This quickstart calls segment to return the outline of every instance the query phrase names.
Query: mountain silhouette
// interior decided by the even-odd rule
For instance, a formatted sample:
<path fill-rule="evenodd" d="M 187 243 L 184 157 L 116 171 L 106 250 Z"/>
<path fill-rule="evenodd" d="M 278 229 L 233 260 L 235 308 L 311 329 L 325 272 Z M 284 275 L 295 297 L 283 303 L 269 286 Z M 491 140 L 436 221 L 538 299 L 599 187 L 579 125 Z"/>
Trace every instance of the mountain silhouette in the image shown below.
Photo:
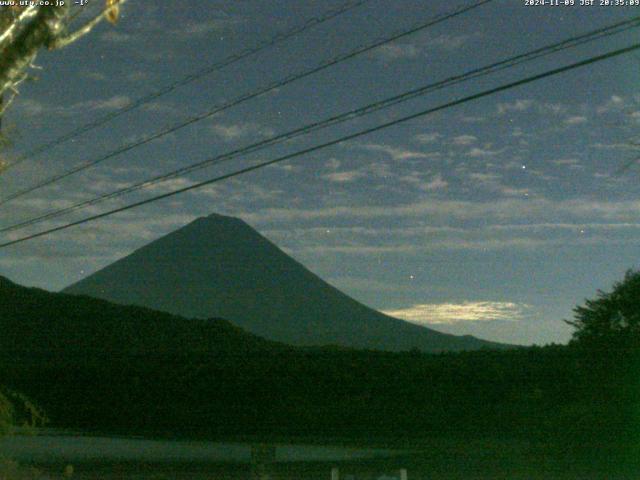
<path fill-rule="evenodd" d="M 425 351 L 466 350 L 500 346 L 474 337 L 444 334 L 385 315 L 360 303 L 334 288 L 293 259 L 243 221 L 237 218 L 214 214 L 197 220 L 155 241 L 65 289 L 64 293 L 83 294 L 123 304 L 138 305 L 190 318 L 224 318 L 252 333 L 268 339 L 295 345 L 335 345 L 359 348 L 398 351 L 417 349 Z"/>
<path fill-rule="evenodd" d="M 138 355 L 199 354 L 227 352 L 258 352 L 280 348 L 279 344 L 265 340 L 247 332 L 225 320 L 217 318 L 201 319 L 187 319 L 165 312 L 156 311 L 145 307 L 120 305 L 96 298 L 49 292 L 36 288 L 29 288 L 14 283 L 0 275 L 0 354 L 36 356 L 42 354 L 74 355 L 79 354 Z"/>

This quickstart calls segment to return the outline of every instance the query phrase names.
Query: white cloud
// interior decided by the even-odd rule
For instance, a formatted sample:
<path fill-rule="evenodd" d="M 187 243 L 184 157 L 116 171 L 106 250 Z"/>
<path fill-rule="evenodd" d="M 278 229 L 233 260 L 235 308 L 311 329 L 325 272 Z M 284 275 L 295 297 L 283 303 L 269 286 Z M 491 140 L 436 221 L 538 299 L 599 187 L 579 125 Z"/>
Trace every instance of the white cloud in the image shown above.
<path fill-rule="evenodd" d="M 332 170 L 337 170 L 341 165 L 341 161 L 333 157 L 326 162 L 325 163 L 325 167 Z"/>
<path fill-rule="evenodd" d="M 84 107 L 85 109 L 102 110 L 114 110 L 122 108 L 127 106 L 131 101 L 129 97 L 125 95 L 117 95 L 110 98 L 104 100 L 100 100 L 85 102 L 81 104 L 77 104 L 76 108 L 80 107 Z"/>
<path fill-rule="evenodd" d="M 502 183 L 502 176 L 497 174 L 487 173 L 470 173 L 469 178 L 472 184 L 489 190 L 490 191 L 499 193 L 505 196 L 527 196 L 531 193 L 529 189 L 511 187 Z"/>
<path fill-rule="evenodd" d="M 414 139 L 418 142 L 424 144 L 428 144 L 437 142 L 442 136 L 441 134 L 437 133 L 424 133 L 416 135 L 415 135 Z"/>
<path fill-rule="evenodd" d="M 604 150 L 624 150 L 628 151 L 631 150 L 636 151 L 640 149 L 640 146 L 630 142 L 626 143 L 604 143 L 598 142 L 590 145 L 592 148 Z"/>
<path fill-rule="evenodd" d="M 243 20 L 239 17 L 224 14 L 216 18 L 212 18 L 198 22 L 185 23 L 179 28 L 174 29 L 170 33 L 179 39 L 184 40 L 190 40 L 195 38 L 215 35 L 220 36 L 233 29 Z"/>
<path fill-rule="evenodd" d="M 357 147 L 367 150 L 372 151 L 382 152 L 389 155 L 392 159 L 397 161 L 410 159 L 423 158 L 432 158 L 440 156 L 440 153 L 429 153 L 401 148 L 388 145 L 374 144 L 361 144 Z"/>
<path fill-rule="evenodd" d="M 397 43 L 395 44 L 388 44 L 380 47 L 373 53 L 385 60 L 394 60 L 410 58 L 415 58 L 421 53 L 417 45 Z"/>
<path fill-rule="evenodd" d="M 92 111 L 100 111 L 117 110 L 126 107 L 131 101 L 130 97 L 123 95 L 116 95 L 109 98 L 103 99 L 84 101 L 69 105 L 53 105 L 26 98 L 17 102 L 16 107 L 22 113 L 28 116 L 41 116 L 46 114 L 50 114 L 56 116 L 71 116 Z"/>
<path fill-rule="evenodd" d="M 572 166 L 576 166 L 580 164 L 579 160 L 574 158 L 563 158 L 552 161 L 553 164 L 560 166 L 567 166 L 571 167 Z"/>
<path fill-rule="evenodd" d="M 460 116 L 460 121 L 466 123 L 482 123 L 486 121 L 488 117 L 480 116 L 464 115 Z"/>
<path fill-rule="evenodd" d="M 584 116 L 571 116 L 564 120 L 564 124 L 569 126 L 574 125 L 582 124 L 587 122 L 587 118 Z"/>
<path fill-rule="evenodd" d="M 212 132 L 226 141 L 233 141 L 243 137 L 254 135 L 262 137 L 268 137 L 273 136 L 274 132 L 272 129 L 263 127 L 253 123 L 243 123 L 239 124 L 215 124 L 210 127 Z"/>
<path fill-rule="evenodd" d="M 499 103 L 497 106 L 497 111 L 499 115 L 501 115 L 512 112 L 524 112 L 529 110 L 534 104 L 533 100 L 527 99 L 519 99 L 514 102 L 510 103 Z"/>
<path fill-rule="evenodd" d="M 500 154 L 501 152 L 505 150 L 492 150 L 483 148 L 475 147 L 468 151 L 466 155 L 470 157 L 487 157 L 494 156 Z"/>
<path fill-rule="evenodd" d="M 487 202 L 478 202 L 454 200 L 435 199 L 419 202 L 394 205 L 355 205 L 335 206 L 315 209 L 271 208 L 255 211 L 237 212 L 238 215 L 251 221 L 270 221 L 313 220 L 331 218 L 383 218 L 387 217 L 400 218 L 430 217 L 433 221 L 449 221 L 453 219 L 460 221 L 491 218 L 496 223 L 512 220 L 519 220 L 525 217 L 533 221 L 543 222 L 556 221 L 560 219 L 587 219 L 591 222 L 600 221 L 609 223 L 614 222 L 635 222 L 640 215 L 640 200 L 602 201 L 579 198 L 568 200 L 552 200 L 540 197 L 533 199 L 506 198 Z"/>
<path fill-rule="evenodd" d="M 601 114 L 608 113 L 621 110 L 628 106 L 626 100 L 622 97 L 614 94 L 610 97 L 608 101 L 596 108 L 597 113 Z"/>
<path fill-rule="evenodd" d="M 461 136 L 457 136 L 452 139 L 452 143 L 455 145 L 463 146 L 467 146 L 472 144 L 476 142 L 478 140 L 476 136 L 470 135 L 459 135 Z"/>
<path fill-rule="evenodd" d="M 441 49 L 447 51 L 452 51 L 463 47 L 473 41 L 477 40 L 481 35 L 477 33 L 473 34 L 463 34 L 457 35 L 447 34 L 443 34 L 436 37 L 430 38 L 424 41 L 425 48 Z"/>
<path fill-rule="evenodd" d="M 421 183 L 417 186 L 422 190 L 429 191 L 436 190 L 440 190 L 444 189 L 448 187 L 448 182 L 444 180 L 440 174 L 437 174 L 431 179 L 425 183 Z"/>
<path fill-rule="evenodd" d="M 347 183 L 352 182 L 364 176 L 363 172 L 355 170 L 350 171 L 336 172 L 324 175 L 322 178 L 326 179 L 333 182 L 340 183 Z"/>
<path fill-rule="evenodd" d="M 511 302 L 477 301 L 473 302 L 454 303 L 418 304 L 406 308 L 391 310 L 383 310 L 382 313 L 414 323 L 423 325 L 438 324 L 450 324 L 462 322 L 492 321 L 496 320 L 507 321 L 517 321 L 523 318 L 528 305 Z"/>
<path fill-rule="evenodd" d="M 111 43 L 115 43 L 120 44 L 129 42 L 133 40 L 134 36 L 128 33 L 119 30 L 111 29 L 101 35 L 101 40 Z"/>

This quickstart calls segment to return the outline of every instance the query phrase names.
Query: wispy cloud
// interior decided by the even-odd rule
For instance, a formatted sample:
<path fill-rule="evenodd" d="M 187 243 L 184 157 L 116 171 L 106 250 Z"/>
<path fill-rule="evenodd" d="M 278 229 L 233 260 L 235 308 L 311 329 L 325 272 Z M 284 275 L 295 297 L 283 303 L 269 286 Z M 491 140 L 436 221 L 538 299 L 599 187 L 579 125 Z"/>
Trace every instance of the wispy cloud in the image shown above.
<path fill-rule="evenodd" d="M 418 184 L 418 188 L 425 191 L 429 191 L 446 189 L 449 184 L 446 180 L 444 180 L 440 174 L 437 174 L 429 180 L 425 182 Z"/>
<path fill-rule="evenodd" d="M 243 137 L 252 136 L 268 137 L 274 134 L 273 130 L 253 123 L 223 124 L 218 123 L 211 126 L 211 131 L 216 135 L 227 141 L 233 141 Z"/>
<path fill-rule="evenodd" d="M 388 44 L 380 47 L 373 53 L 377 56 L 387 61 L 391 60 L 408 59 L 414 58 L 420 55 L 420 50 L 415 44 L 399 43 L 394 44 Z"/>
<path fill-rule="evenodd" d="M 434 143 L 438 141 L 442 136 L 442 135 L 438 133 L 431 132 L 429 133 L 423 133 L 415 135 L 414 139 L 419 143 L 426 144 Z"/>
<path fill-rule="evenodd" d="M 425 48 L 435 49 L 439 49 L 450 52 L 451 51 L 457 50 L 477 40 L 482 35 L 478 33 L 471 34 L 460 34 L 456 35 L 452 34 L 444 34 L 424 40 L 424 44 Z"/>
<path fill-rule="evenodd" d="M 441 156 L 438 152 L 425 152 L 413 150 L 405 148 L 381 144 L 361 144 L 356 147 L 371 151 L 380 152 L 387 154 L 394 160 L 402 160 L 424 158 L 433 158 Z"/>
<path fill-rule="evenodd" d="M 135 38 L 134 35 L 118 30 L 109 30 L 102 34 L 101 39 L 106 42 L 119 44 L 126 43 L 131 41 Z"/>
<path fill-rule="evenodd" d="M 463 146 L 467 146 L 472 144 L 476 142 L 478 140 L 476 136 L 466 134 L 464 135 L 457 136 L 452 139 L 452 143 L 455 145 Z"/>
<path fill-rule="evenodd" d="M 239 215 L 252 221 L 272 221 L 313 220 L 333 218 L 383 218 L 388 217 L 401 218 L 430 217 L 433 222 L 444 221 L 461 221 L 491 218 L 495 224 L 512 220 L 519 220 L 525 217 L 538 223 L 570 219 L 589 219 L 589 223 L 602 222 L 635 222 L 640 214 L 640 201 L 634 200 L 592 200 L 580 198 L 568 200 L 553 200 L 540 197 L 534 199 L 506 198 L 495 201 L 479 202 L 438 199 L 431 199 L 427 201 L 392 205 L 349 205 L 307 209 L 283 208 L 268 208 L 258 211 L 250 211 L 238 212 Z"/>
<path fill-rule="evenodd" d="M 629 101 L 624 98 L 624 97 L 614 94 L 603 104 L 597 107 L 596 111 L 600 114 L 608 113 L 621 110 L 629 105 Z"/>
<path fill-rule="evenodd" d="M 391 310 L 383 310 L 382 313 L 414 323 L 423 325 L 438 324 L 451 324 L 461 322 L 478 322 L 499 320 L 504 321 L 517 321 L 522 319 L 529 305 L 511 302 L 477 301 L 468 301 L 460 303 L 417 304 L 406 308 Z"/>
<path fill-rule="evenodd" d="M 501 175 L 489 173 L 470 173 L 469 176 L 470 183 L 490 191 L 499 193 L 506 196 L 518 196 L 522 195 L 527 196 L 531 193 L 529 189 L 523 188 L 518 188 L 503 184 L 503 179 Z"/>
<path fill-rule="evenodd" d="M 587 116 L 577 115 L 575 116 L 571 116 L 567 118 L 564 120 L 564 124 L 569 126 L 583 124 L 583 123 L 587 123 Z"/>
<path fill-rule="evenodd" d="M 503 152 L 505 149 L 497 150 L 493 150 L 486 148 L 473 147 L 465 154 L 470 157 L 488 157 L 495 156 Z"/>
<path fill-rule="evenodd" d="M 131 101 L 130 97 L 123 95 L 114 95 L 114 96 L 102 99 L 98 99 L 79 102 L 68 105 L 55 105 L 49 104 L 36 100 L 26 98 L 17 103 L 16 107 L 21 113 L 31 117 L 50 114 L 56 116 L 70 116 L 88 112 L 105 111 L 116 110 L 127 106 Z"/>
<path fill-rule="evenodd" d="M 332 182 L 341 183 L 347 183 L 352 182 L 356 180 L 365 176 L 364 172 L 356 170 L 352 170 L 350 171 L 336 172 L 324 175 L 322 178 L 326 179 Z"/>
<path fill-rule="evenodd" d="M 519 99 L 510 103 L 499 103 L 497 106 L 497 113 L 500 115 L 513 112 L 523 112 L 527 111 L 533 107 L 534 103 L 531 99 Z"/>

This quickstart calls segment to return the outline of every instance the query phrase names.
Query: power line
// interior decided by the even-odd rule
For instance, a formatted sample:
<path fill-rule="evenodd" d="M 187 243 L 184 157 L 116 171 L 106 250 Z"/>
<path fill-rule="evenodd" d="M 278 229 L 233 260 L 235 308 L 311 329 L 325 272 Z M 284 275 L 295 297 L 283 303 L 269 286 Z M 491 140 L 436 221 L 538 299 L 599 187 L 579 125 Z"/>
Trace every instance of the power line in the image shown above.
<path fill-rule="evenodd" d="M 35 224 L 111 199 L 118 197 L 184 174 L 235 158 L 243 154 L 252 153 L 314 131 L 363 116 L 431 92 L 521 64 L 566 49 L 622 32 L 640 25 L 640 16 L 608 26 L 543 47 L 496 62 L 487 66 L 474 69 L 458 75 L 405 92 L 329 118 L 321 121 L 315 122 L 264 140 L 167 173 L 142 181 L 112 192 L 106 193 L 61 209 L 5 227 L 0 228 L 0 232 L 11 231 Z"/>
<path fill-rule="evenodd" d="M 230 108 L 273 91 L 296 81 L 310 76 L 335 65 L 419 31 L 467 12 L 494 0 L 482 0 L 471 5 L 458 8 L 450 12 L 433 17 L 408 30 L 404 30 L 381 39 L 377 39 L 372 43 L 360 46 L 346 53 L 325 61 L 319 65 L 272 83 L 255 91 L 240 96 L 212 109 L 171 126 L 154 134 L 122 146 L 94 160 L 87 162 L 44 180 L 30 187 L 18 191 L 0 199 L 0 207 L 10 201 L 49 185 L 92 167 L 109 159 L 175 132 L 183 128 L 213 116 Z"/>
<path fill-rule="evenodd" d="M 9 164 L 6 168 L 10 168 L 41 154 L 71 139 L 88 132 L 110 121 L 151 101 L 168 94 L 180 87 L 186 85 L 203 77 L 287 40 L 317 25 L 321 24 L 358 7 L 371 0 L 356 0 L 330 10 L 318 17 L 310 18 L 301 25 L 276 35 L 264 42 L 235 54 L 231 55 L 220 61 L 196 71 L 157 90 L 140 98 L 125 106 L 96 119 L 69 132 L 28 152 Z"/>
<path fill-rule="evenodd" d="M 248 167 L 203 181 L 140 201 L 63 225 L 42 231 L 0 244 L 0 249 L 66 229 L 115 214 L 212 184 L 278 163 L 317 151 L 399 124 L 459 105 L 549 77 L 555 75 L 634 51 L 640 49 L 640 42 L 636 44 L 554 69 L 497 87 L 412 114 L 326 142 Z"/>

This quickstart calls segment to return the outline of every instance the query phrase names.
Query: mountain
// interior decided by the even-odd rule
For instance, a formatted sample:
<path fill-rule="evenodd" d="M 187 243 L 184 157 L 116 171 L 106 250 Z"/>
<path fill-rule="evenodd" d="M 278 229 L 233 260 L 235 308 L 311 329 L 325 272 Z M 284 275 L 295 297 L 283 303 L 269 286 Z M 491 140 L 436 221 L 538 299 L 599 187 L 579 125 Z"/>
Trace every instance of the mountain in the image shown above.
<path fill-rule="evenodd" d="M 145 246 L 64 290 L 65 293 L 82 294 L 124 304 L 139 305 L 188 317 L 202 318 L 221 317 L 261 337 L 294 345 L 336 345 L 360 348 L 400 351 L 417 348 L 424 351 L 465 350 L 500 346 L 469 336 L 456 336 L 441 333 L 385 315 L 361 304 L 325 282 L 289 256 L 240 219 L 215 214 L 197 220 Z"/>
<path fill-rule="evenodd" d="M 48 292 L 40 289 L 20 286 L 0 276 L 0 350 L 3 355 L 31 356 L 46 355 L 153 355 L 234 353 L 275 349 L 278 345 L 248 333 L 222 319 L 195 320 L 182 318 L 165 312 L 160 312 L 142 307 L 119 305 L 95 298 Z"/>

